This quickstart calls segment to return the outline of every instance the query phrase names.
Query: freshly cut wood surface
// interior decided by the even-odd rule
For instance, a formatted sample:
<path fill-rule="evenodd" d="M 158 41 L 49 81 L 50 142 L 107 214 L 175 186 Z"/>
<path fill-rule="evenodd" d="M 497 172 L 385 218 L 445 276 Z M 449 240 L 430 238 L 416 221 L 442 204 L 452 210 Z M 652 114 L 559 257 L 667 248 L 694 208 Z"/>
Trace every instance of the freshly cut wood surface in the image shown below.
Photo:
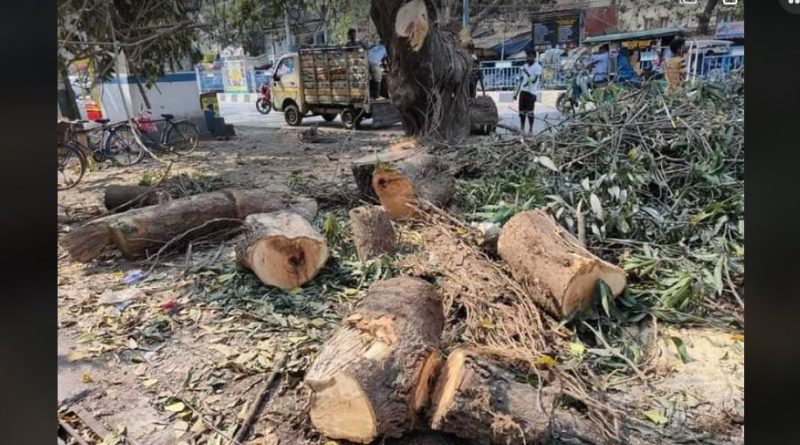
<path fill-rule="evenodd" d="M 236 248 L 237 260 L 241 264 L 254 272 L 263 283 L 285 289 L 290 289 L 301 286 L 312 279 L 322 268 L 328 259 L 329 253 L 324 237 L 300 214 L 289 211 L 253 214 L 245 218 L 245 235 Z"/>
<path fill-rule="evenodd" d="M 626 286 L 626 274 L 622 269 L 599 258 L 584 248 L 576 238 L 556 223 L 554 219 L 543 210 L 538 209 L 519 213 L 510 219 L 502 228 L 498 239 L 497 248 L 499 256 L 509 265 L 515 278 L 524 284 L 538 282 L 548 290 L 547 298 L 537 303 L 558 317 L 567 317 L 575 311 L 588 306 L 595 292 L 598 278 L 604 280 L 615 296 L 620 294 Z"/>
<path fill-rule="evenodd" d="M 444 206 L 450 202 L 455 190 L 455 180 L 448 167 L 443 161 L 432 155 L 416 150 L 395 152 L 399 158 L 377 164 L 373 171 L 371 181 L 372 188 L 380 203 L 387 211 L 391 219 L 396 220 L 415 216 L 413 207 L 419 199 L 426 200 L 437 206 Z"/>
<path fill-rule="evenodd" d="M 539 390 L 529 385 L 515 381 L 510 373 L 502 369 L 489 359 L 467 349 L 456 349 L 451 353 L 441 371 L 432 400 L 431 426 L 435 430 L 450 433 L 480 445 L 498 444 L 543 444 L 549 435 L 550 418 L 553 411 L 557 388 Z"/>
<path fill-rule="evenodd" d="M 379 282 L 370 287 L 365 297 L 326 342 L 306 374 L 305 381 L 312 391 L 310 417 L 317 430 L 326 437 L 367 444 L 379 437 L 398 437 L 411 430 L 418 421 L 418 413 L 428 405 L 432 385 L 441 360 L 441 355 L 438 348 L 444 321 L 441 298 L 433 286 L 420 279 L 401 277 Z"/>

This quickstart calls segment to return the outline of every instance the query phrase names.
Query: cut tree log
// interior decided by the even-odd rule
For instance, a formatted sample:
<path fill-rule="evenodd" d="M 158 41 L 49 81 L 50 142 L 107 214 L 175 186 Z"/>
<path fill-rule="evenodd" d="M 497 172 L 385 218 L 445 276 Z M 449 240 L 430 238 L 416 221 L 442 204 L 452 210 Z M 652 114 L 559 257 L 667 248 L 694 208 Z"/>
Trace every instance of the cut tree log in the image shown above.
<path fill-rule="evenodd" d="M 432 401 L 431 425 L 433 429 L 453 434 L 481 445 L 498 444 L 543 444 L 549 435 L 550 420 L 559 387 L 551 386 L 539 390 L 527 384 L 516 382 L 512 375 L 487 358 L 467 349 L 456 349 L 451 353 L 441 371 L 437 382 Z"/>
<path fill-rule="evenodd" d="M 363 261 L 385 254 L 390 255 L 396 251 L 397 237 L 387 213 L 381 206 L 363 206 L 350 210 L 349 214 L 356 252 L 359 259 Z"/>
<path fill-rule="evenodd" d="M 471 100 L 469 109 L 471 132 L 472 134 L 485 135 L 493 132 L 499 122 L 499 116 L 496 104 L 492 98 L 487 96 L 480 96 Z"/>
<path fill-rule="evenodd" d="M 431 386 L 439 367 L 441 356 L 438 348 L 444 320 L 441 298 L 433 286 L 421 279 L 402 277 L 378 282 L 369 288 L 365 297 L 326 342 L 304 378 L 311 391 L 310 419 L 317 430 L 326 437 L 367 444 L 379 437 L 398 437 L 412 429 L 418 420 L 418 414 L 428 405 Z"/>
<path fill-rule="evenodd" d="M 276 192 L 261 190 L 227 190 L 196 195 L 100 218 L 72 231 L 62 237 L 61 244 L 75 261 L 88 262 L 100 255 L 107 247 L 115 245 L 127 259 L 132 259 L 144 255 L 150 250 L 162 246 L 178 237 L 186 241 L 224 229 L 240 226 L 245 217 L 254 213 L 264 213 L 289 209 L 311 217 L 316 213 L 317 206 L 315 200 L 308 198 L 290 198 Z"/>
<path fill-rule="evenodd" d="M 446 141 L 457 142 L 467 138 L 470 130 L 469 119 L 469 78 L 472 61 L 467 51 L 460 47 L 455 36 L 440 29 L 437 18 L 438 13 L 432 0 L 372 0 L 370 14 L 381 41 L 385 44 L 389 60 L 388 89 L 392 103 L 398 108 L 406 133 L 415 136 L 427 136 Z"/>
<path fill-rule="evenodd" d="M 388 150 L 382 152 L 372 153 L 357 159 L 352 162 L 351 168 L 356 184 L 363 199 L 370 203 L 379 203 L 378 197 L 373 189 L 372 182 L 374 172 L 377 167 L 382 165 L 400 161 L 417 153 L 417 150 L 400 150 L 392 151 Z"/>
<path fill-rule="evenodd" d="M 414 216 L 413 206 L 418 198 L 426 200 L 437 206 L 445 206 L 451 199 L 455 190 L 455 180 L 447 165 L 439 158 L 420 150 L 407 150 L 398 152 L 386 152 L 370 155 L 354 161 L 352 170 L 360 191 L 367 196 L 373 194 L 388 213 L 390 218 L 395 220 Z"/>
<path fill-rule="evenodd" d="M 291 211 L 278 211 L 280 212 L 252 214 L 245 218 L 245 234 L 236 249 L 237 261 L 243 266 L 253 271 L 263 283 L 285 289 L 291 289 L 301 286 L 312 279 L 321 270 L 328 258 L 329 254 L 325 239 L 303 216 Z"/>
<path fill-rule="evenodd" d="M 157 188 L 141 186 L 125 185 L 110 185 L 106 187 L 104 195 L 104 204 L 106 209 L 110 211 L 119 212 L 125 211 L 133 208 L 137 208 L 160 204 L 168 201 L 172 198 L 166 190 Z"/>
<path fill-rule="evenodd" d="M 552 216 L 540 209 L 518 213 L 503 226 L 499 236 L 497 248 L 499 256 L 509 265 L 515 278 L 523 284 L 538 282 L 547 290 L 545 301 L 537 301 L 538 304 L 558 317 L 567 317 L 574 312 L 590 305 L 596 288 L 598 279 L 602 279 L 609 287 L 614 296 L 620 295 L 626 285 L 626 274 L 622 269 L 598 258 L 582 246 L 576 238 L 556 223 Z"/>

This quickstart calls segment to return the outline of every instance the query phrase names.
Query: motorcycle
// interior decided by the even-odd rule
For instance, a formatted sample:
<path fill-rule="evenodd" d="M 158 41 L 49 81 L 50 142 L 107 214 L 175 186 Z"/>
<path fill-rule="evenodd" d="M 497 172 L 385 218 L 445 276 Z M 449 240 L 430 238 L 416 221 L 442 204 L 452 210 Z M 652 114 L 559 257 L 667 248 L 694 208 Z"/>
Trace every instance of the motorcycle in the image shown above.
<path fill-rule="evenodd" d="M 259 112 L 264 115 L 268 114 L 272 109 L 271 96 L 271 92 L 268 81 L 266 81 L 261 84 L 259 91 L 259 96 L 256 102 L 256 107 Z"/>

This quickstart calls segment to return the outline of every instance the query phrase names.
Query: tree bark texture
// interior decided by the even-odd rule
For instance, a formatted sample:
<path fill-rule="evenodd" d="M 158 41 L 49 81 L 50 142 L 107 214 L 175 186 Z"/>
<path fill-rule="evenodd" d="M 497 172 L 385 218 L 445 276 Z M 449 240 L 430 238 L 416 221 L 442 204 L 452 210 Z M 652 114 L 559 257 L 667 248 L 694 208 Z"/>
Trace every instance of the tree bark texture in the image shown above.
<path fill-rule="evenodd" d="M 383 254 L 390 255 L 395 252 L 397 244 L 397 236 L 387 213 L 381 206 L 362 206 L 349 211 L 353 238 L 358 258 L 364 260 L 374 258 Z"/>
<path fill-rule="evenodd" d="M 320 433 L 332 439 L 343 439 L 359 443 L 369 443 L 379 437 L 399 437 L 410 431 L 418 421 L 418 414 L 429 404 L 429 394 L 442 356 L 438 349 L 444 321 L 441 298 L 433 286 L 420 279 L 401 277 L 376 283 L 369 288 L 365 297 L 326 342 L 306 374 L 305 381 L 312 391 L 310 410 L 311 421 Z"/>
<path fill-rule="evenodd" d="M 441 29 L 437 21 L 437 10 L 432 0 L 372 0 L 370 14 L 381 40 L 386 47 L 389 60 L 388 87 L 392 103 L 398 108 L 407 134 L 417 136 L 429 136 L 435 139 L 453 142 L 464 140 L 469 134 L 469 79 L 471 64 L 470 56 L 458 43 L 454 35 Z"/>
<path fill-rule="evenodd" d="M 558 317 L 565 317 L 589 305 L 594 295 L 598 279 L 604 280 L 611 290 L 614 296 L 619 295 L 626 286 L 626 274 L 622 269 L 600 259 L 583 247 L 575 237 L 556 223 L 552 217 L 543 210 L 538 209 L 519 213 L 510 219 L 502 228 L 498 240 L 497 250 L 499 255 L 510 267 L 515 278 L 524 285 L 534 283 L 542 285 L 547 291 L 545 301 L 537 301 L 538 304 Z M 532 294 L 538 296 L 543 294 Z"/>
<path fill-rule="evenodd" d="M 512 375 L 487 358 L 467 349 L 457 349 L 451 353 L 438 378 L 433 398 L 431 426 L 435 430 L 450 433 L 480 445 L 543 444 L 549 436 L 550 418 L 553 411 L 558 388 L 544 388 L 540 390 L 529 385 L 515 381 Z"/>
<path fill-rule="evenodd" d="M 110 185 L 106 187 L 104 194 L 104 205 L 107 210 L 119 213 L 133 208 L 137 208 L 160 204 L 170 200 L 170 194 L 165 190 L 151 187 L 124 185 Z"/>
<path fill-rule="evenodd" d="M 60 243 L 75 261 L 88 262 L 100 255 L 106 247 L 114 245 L 128 259 L 139 257 L 154 249 L 162 246 L 180 235 L 183 242 L 224 229 L 239 226 L 246 216 L 255 213 L 266 213 L 281 210 L 293 210 L 311 218 L 316 212 L 317 206 L 315 200 L 308 198 L 291 198 L 275 192 L 260 190 L 227 190 L 200 194 L 101 218 L 93 221 L 63 236 Z"/>
<path fill-rule="evenodd" d="M 499 122 L 499 116 L 496 104 L 492 98 L 487 96 L 479 96 L 471 100 L 469 109 L 470 115 L 471 134 L 485 135 L 493 132 Z"/>

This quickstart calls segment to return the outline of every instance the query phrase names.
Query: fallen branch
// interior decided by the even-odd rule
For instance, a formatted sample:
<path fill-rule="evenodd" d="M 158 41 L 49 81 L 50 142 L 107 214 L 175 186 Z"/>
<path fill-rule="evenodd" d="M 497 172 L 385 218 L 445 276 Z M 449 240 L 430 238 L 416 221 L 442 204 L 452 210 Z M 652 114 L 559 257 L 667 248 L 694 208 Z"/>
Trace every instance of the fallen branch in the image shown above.
<path fill-rule="evenodd" d="M 234 437 L 233 442 L 244 442 L 249 435 L 249 432 L 255 422 L 258 415 L 262 410 L 266 402 L 271 399 L 275 392 L 276 387 L 274 383 L 277 379 L 278 375 L 282 373 L 289 356 L 288 354 L 282 354 L 273 366 L 272 370 L 264 382 L 263 388 L 261 390 L 253 401 L 243 422 L 242 425 Z"/>

